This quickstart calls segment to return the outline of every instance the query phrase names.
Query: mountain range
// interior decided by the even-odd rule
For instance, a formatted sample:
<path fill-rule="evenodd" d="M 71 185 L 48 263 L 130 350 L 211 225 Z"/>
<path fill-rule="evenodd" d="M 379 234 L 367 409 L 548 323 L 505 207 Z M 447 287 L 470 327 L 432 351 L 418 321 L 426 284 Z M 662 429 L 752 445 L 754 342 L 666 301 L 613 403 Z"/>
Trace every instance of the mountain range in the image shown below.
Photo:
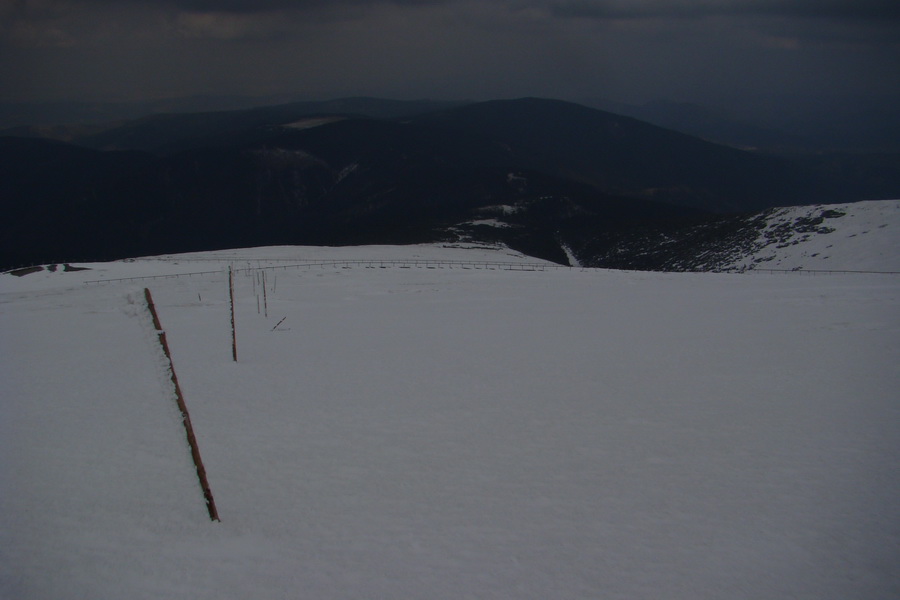
<path fill-rule="evenodd" d="M 17 128 L 0 137 L 0 189 L 5 217 L 0 234 L 0 267 L 39 263 L 109 259 L 152 254 L 279 244 L 332 245 L 450 241 L 500 242 L 531 255 L 555 261 L 636 268 L 673 268 L 671 259 L 648 259 L 647 244 L 681 235 L 701 227 L 712 242 L 734 230 L 735 217 L 782 206 L 900 197 L 900 162 L 895 155 L 840 155 L 792 157 L 736 149 L 625 116 L 568 102 L 531 98 L 476 103 L 416 102 L 357 98 L 205 113 L 160 114 L 99 127 Z M 627 249 L 642 246 L 641 260 Z"/>

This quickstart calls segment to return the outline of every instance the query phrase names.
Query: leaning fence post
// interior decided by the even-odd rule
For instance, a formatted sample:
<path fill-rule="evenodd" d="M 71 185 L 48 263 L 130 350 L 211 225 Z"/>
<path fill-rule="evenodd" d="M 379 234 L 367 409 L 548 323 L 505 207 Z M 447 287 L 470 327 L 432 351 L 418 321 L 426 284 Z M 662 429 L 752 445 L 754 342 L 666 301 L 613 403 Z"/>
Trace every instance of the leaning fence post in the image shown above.
<path fill-rule="evenodd" d="M 167 342 L 166 335 L 160 323 L 149 289 L 145 288 L 145 297 L 159 341 L 168 362 L 171 381 L 173 385 L 177 405 L 182 415 L 182 419 L 191 453 L 210 518 L 214 521 L 220 521 L 204 467 L 200 455 L 197 441 L 192 426 L 190 418 L 177 378 Z"/>
<path fill-rule="evenodd" d="M 267 282 L 266 271 L 262 271 L 263 296 L 264 316 L 268 319 L 267 296 L 267 290 L 266 292 Z"/>
<path fill-rule="evenodd" d="M 232 347 L 233 361 L 237 362 L 236 337 L 235 328 L 234 305 L 234 292 L 233 273 L 233 269 L 229 266 L 229 289 L 230 311 L 231 330 L 232 340 Z"/>

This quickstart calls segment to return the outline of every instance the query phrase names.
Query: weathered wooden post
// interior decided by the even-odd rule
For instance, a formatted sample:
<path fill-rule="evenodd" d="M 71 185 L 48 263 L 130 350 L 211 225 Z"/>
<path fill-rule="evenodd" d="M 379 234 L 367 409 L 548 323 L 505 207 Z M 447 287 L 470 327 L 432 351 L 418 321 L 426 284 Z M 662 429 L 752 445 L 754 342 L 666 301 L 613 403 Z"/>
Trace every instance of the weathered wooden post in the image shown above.
<path fill-rule="evenodd" d="M 199 451 L 198 444 L 193 430 L 191 421 L 175 371 L 167 341 L 165 332 L 162 327 L 149 289 L 145 287 L 145 297 L 159 341 L 168 362 L 170 377 L 174 390 L 177 405 L 182 415 L 182 419 L 191 453 L 211 521 L 220 521 Z"/>
<path fill-rule="evenodd" d="M 268 319 L 267 297 L 267 293 L 266 289 L 267 285 L 267 279 L 266 272 L 264 271 L 262 272 L 263 294 L 264 317 Z"/>
<path fill-rule="evenodd" d="M 233 361 L 237 362 L 236 336 L 235 329 L 234 304 L 234 292 L 233 273 L 233 269 L 229 266 L 229 289 L 230 311 L 232 342 L 232 347 Z"/>

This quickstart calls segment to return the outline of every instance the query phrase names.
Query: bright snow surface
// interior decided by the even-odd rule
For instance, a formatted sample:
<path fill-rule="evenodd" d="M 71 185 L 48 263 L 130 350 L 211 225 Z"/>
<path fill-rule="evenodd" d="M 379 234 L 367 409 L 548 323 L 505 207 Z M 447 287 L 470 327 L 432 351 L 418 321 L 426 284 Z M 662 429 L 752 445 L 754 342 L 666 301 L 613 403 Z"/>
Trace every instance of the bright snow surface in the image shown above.
<path fill-rule="evenodd" d="M 90 265 L 91 271 L 0 275 L 0 407 L 0 597 L 14 599 L 527 598 L 828 599 L 900 597 L 900 406 L 900 278 L 891 275 L 729 274 L 663 274 L 487 265 L 476 261 L 534 263 L 507 251 L 414 248 L 273 248 Z M 144 286 L 152 290 L 222 520 L 214 524 L 207 515 L 158 343 L 141 299 Z M 238 268 L 235 280 L 238 363 L 231 360 L 226 266 Z M 207 275 L 94 284 L 90 280 L 199 271 Z M 386 261 L 295 267 L 302 261 L 353 258 Z"/>
<path fill-rule="evenodd" d="M 900 200 L 883 200 L 842 204 L 799 206 L 779 208 L 769 211 L 765 228 L 761 230 L 749 253 L 719 267 L 728 269 L 752 268 L 820 270 L 866 270 L 900 272 Z"/>

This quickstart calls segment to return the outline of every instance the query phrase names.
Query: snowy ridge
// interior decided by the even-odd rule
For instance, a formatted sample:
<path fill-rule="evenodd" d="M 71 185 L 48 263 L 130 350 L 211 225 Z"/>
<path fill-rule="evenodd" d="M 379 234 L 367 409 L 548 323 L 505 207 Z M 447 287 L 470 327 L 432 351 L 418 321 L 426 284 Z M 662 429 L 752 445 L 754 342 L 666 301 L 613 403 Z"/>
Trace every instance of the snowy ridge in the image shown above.
<path fill-rule="evenodd" d="M 145 599 L 408 598 L 625 599 L 892 598 L 900 595 L 896 501 L 900 495 L 897 395 L 900 384 L 900 278 L 875 275 L 804 276 L 626 272 L 576 269 L 517 270 L 365 268 L 266 269 L 293 260 L 472 260 L 532 264 L 534 260 L 503 249 L 418 247 L 261 248 L 90 264 L 87 271 L 40 270 L 21 277 L 0 274 L 0 325 L 5 353 L 0 365 L 0 598 Z M 84 284 L 88 280 L 185 273 L 199 269 L 219 274 L 150 281 L 222 521 L 210 523 L 172 396 L 134 283 Z M 242 268 L 235 281 L 238 363 L 231 360 L 227 276 L 229 266 Z"/>
<path fill-rule="evenodd" d="M 845 204 L 805 206 L 770 209 L 752 222 L 759 234 L 745 247 L 732 250 L 740 256 L 726 259 L 717 266 L 721 269 L 754 269 L 759 268 L 801 270 L 834 270 L 900 272 L 900 200 L 887 200 Z"/>
<path fill-rule="evenodd" d="M 275 246 L 152 256 L 98 263 L 79 263 L 75 266 L 44 265 L 15 270 L 1 274 L 7 290 L 69 289 L 73 286 L 111 281 L 126 282 L 146 281 L 179 276 L 206 276 L 219 277 L 229 268 L 242 273 L 260 268 L 316 269 L 349 267 L 406 266 L 437 267 L 468 266 L 482 268 L 533 269 L 550 268 L 558 265 L 528 256 L 500 245 L 471 244 L 429 244 L 397 246 L 334 247 L 310 246 Z"/>

